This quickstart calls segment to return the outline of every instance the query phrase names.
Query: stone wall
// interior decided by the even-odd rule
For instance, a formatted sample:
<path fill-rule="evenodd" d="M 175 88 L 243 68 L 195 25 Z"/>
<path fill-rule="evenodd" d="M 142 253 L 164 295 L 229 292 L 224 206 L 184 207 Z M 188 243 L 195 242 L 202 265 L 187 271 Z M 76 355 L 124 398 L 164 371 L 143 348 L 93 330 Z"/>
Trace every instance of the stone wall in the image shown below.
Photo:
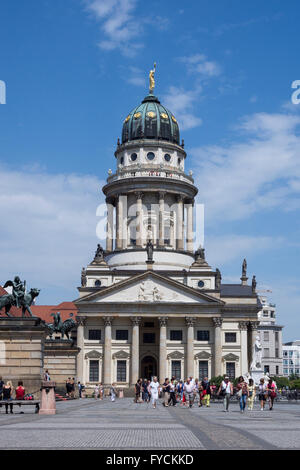
<path fill-rule="evenodd" d="M 56 381 L 56 391 L 66 394 L 65 384 L 68 377 L 77 379 L 76 362 L 77 355 L 80 350 L 71 340 L 46 340 L 45 344 L 44 359 L 44 368 L 48 370 L 52 381 Z"/>
<path fill-rule="evenodd" d="M 44 365 L 43 357 L 44 351 L 44 345 L 46 336 L 45 329 L 45 323 L 39 318 L 12 318 L 0 317 L 0 374 L 4 382 L 11 380 L 15 389 L 19 381 L 23 381 L 26 393 L 33 393 L 36 399 L 39 397 Z"/>

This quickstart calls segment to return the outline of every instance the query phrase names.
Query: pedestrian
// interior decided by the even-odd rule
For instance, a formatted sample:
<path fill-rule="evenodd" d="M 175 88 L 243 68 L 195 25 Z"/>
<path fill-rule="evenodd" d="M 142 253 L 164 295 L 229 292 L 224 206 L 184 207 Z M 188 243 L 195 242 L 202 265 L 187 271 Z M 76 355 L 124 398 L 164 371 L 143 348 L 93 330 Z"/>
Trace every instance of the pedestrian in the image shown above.
<path fill-rule="evenodd" d="M 99 386 L 97 383 L 94 389 L 94 398 L 97 399 L 99 398 Z"/>
<path fill-rule="evenodd" d="M 16 400 L 24 400 L 25 393 L 25 389 L 22 381 L 18 381 L 18 387 L 16 389 Z"/>
<path fill-rule="evenodd" d="M 66 382 L 66 396 L 69 398 L 71 398 L 71 393 L 72 389 L 71 378 L 69 377 Z"/>
<path fill-rule="evenodd" d="M 104 391 L 103 384 L 101 383 L 99 383 L 99 394 L 100 400 L 103 400 L 104 395 Z"/>
<path fill-rule="evenodd" d="M 176 397 L 176 392 L 175 381 L 172 377 L 170 384 L 170 396 L 169 403 L 172 403 L 173 406 L 176 406 L 177 402 Z"/>
<path fill-rule="evenodd" d="M 160 385 L 156 376 L 154 376 L 152 381 L 150 383 L 149 387 L 151 395 L 152 404 L 153 408 L 156 408 L 160 387 Z"/>
<path fill-rule="evenodd" d="M 248 396 L 248 386 L 243 376 L 240 376 L 238 380 L 237 387 L 238 391 L 237 394 L 239 398 L 240 409 L 241 413 L 244 413 Z"/>
<path fill-rule="evenodd" d="M 210 383 L 208 379 L 208 377 L 204 377 L 204 378 L 201 383 L 201 384 L 203 391 L 204 396 L 203 399 L 206 405 L 206 407 L 210 407 L 210 403 L 211 393 Z"/>
<path fill-rule="evenodd" d="M 260 379 L 259 388 L 259 397 L 261 409 L 262 412 L 264 410 L 264 406 L 266 401 L 266 396 L 267 392 L 266 385 L 264 382 L 264 378 L 262 378 Z"/>
<path fill-rule="evenodd" d="M 170 385 L 169 380 L 170 379 L 166 378 L 164 383 L 162 387 L 164 395 L 164 406 L 167 407 L 168 407 L 168 403 L 170 398 Z"/>
<path fill-rule="evenodd" d="M 78 387 L 79 399 L 83 398 L 82 397 L 82 391 L 83 387 L 80 381 L 79 380 L 77 385 Z"/>
<path fill-rule="evenodd" d="M 183 395 L 183 387 L 184 385 L 182 380 L 181 379 L 178 383 L 176 389 L 177 387 L 177 392 L 179 399 L 182 405 Z"/>
<path fill-rule="evenodd" d="M 7 402 L 6 404 L 5 402 L 6 414 L 8 414 L 8 402 L 12 400 L 13 387 L 11 382 L 9 381 L 7 381 L 6 385 L 3 386 L 3 400 Z M 13 404 L 10 403 L 10 412 L 12 415 L 13 411 Z"/>
<path fill-rule="evenodd" d="M 116 394 L 115 384 L 113 382 L 110 388 L 111 401 L 114 402 L 115 402 Z"/>
<path fill-rule="evenodd" d="M 256 393 L 256 388 L 253 379 L 250 378 L 249 380 L 248 389 L 248 410 L 252 411 L 253 409 Z"/>
<path fill-rule="evenodd" d="M 49 369 L 45 370 L 44 375 L 44 381 L 49 381 L 51 380 L 50 375 L 48 370 Z"/>
<path fill-rule="evenodd" d="M 73 377 L 71 381 L 71 398 L 74 399 L 75 397 L 75 378 Z"/>
<path fill-rule="evenodd" d="M 221 383 L 217 394 L 223 396 L 224 412 L 229 412 L 229 408 L 230 398 L 233 393 L 233 386 L 231 382 L 230 381 L 228 376 L 225 376 L 224 380 Z"/>
<path fill-rule="evenodd" d="M 273 409 L 274 401 L 276 397 L 276 386 L 274 381 L 270 378 L 268 383 L 267 386 L 267 390 L 269 401 L 269 409 L 271 410 Z"/>
<path fill-rule="evenodd" d="M 189 405 L 189 407 L 190 409 L 193 405 L 194 400 L 194 396 L 195 384 L 190 380 L 193 378 L 188 378 L 185 383 L 184 386 L 184 392 L 186 401 Z"/>
<path fill-rule="evenodd" d="M 148 402 L 148 386 L 147 379 L 145 378 L 142 383 L 142 398 L 144 402 Z"/>
<path fill-rule="evenodd" d="M 0 400 L 3 400 L 3 391 L 4 381 L 2 380 L 2 376 L 0 376 Z M 0 404 L 0 407 L 2 407 L 2 404 Z"/>
<path fill-rule="evenodd" d="M 134 402 L 136 403 L 140 402 L 140 396 L 141 388 L 140 379 L 138 379 L 135 385 L 135 397 Z"/>

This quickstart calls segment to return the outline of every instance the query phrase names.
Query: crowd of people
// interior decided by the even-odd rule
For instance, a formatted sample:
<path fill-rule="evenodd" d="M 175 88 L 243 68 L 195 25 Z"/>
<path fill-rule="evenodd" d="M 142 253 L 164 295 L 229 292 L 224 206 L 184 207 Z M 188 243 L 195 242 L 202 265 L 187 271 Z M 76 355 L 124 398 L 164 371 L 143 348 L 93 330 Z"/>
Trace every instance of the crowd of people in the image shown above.
<path fill-rule="evenodd" d="M 191 377 L 184 380 L 176 380 L 175 376 L 170 379 L 166 378 L 163 384 L 159 383 L 157 377 L 153 377 L 152 381 L 145 379 L 139 379 L 135 385 L 135 403 L 152 402 L 153 408 L 156 408 L 158 398 L 162 398 L 162 403 L 165 407 L 177 405 L 191 407 L 197 402 L 199 407 L 203 406 L 210 407 L 210 402 L 212 394 L 223 399 L 224 412 L 228 412 L 231 398 L 236 391 L 241 413 L 244 413 L 247 403 L 249 412 L 253 410 L 254 403 L 257 397 L 260 403 L 260 409 L 263 411 L 268 400 L 270 410 L 272 410 L 276 396 L 276 383 L 270 378 L 267 384 L 263 378 L 262 378 L 258 387 L 256 387 L 252 378 L 247 382 L 243 376 L 239 377 L 236 388 L 227 376 L 225 376 L 219 387 L 211 384 L 207 377 L 200 381 Z"/>

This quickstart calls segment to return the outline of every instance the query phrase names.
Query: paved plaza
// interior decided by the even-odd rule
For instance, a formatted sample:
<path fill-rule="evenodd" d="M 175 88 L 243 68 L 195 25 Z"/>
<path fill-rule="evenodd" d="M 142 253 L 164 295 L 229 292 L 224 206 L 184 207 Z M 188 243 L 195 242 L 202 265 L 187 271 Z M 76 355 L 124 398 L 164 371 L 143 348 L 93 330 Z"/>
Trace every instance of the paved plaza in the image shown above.
<path fill-rule="evenodd" d="M 92 399 L 84 399 L 57 403 L 57 415 L 43 416 L 33 414 L 33 407 L 23 407 L 24 414 L 20 414 L 21 408 L 15 407 L 14 414 L 5 414 L 4 408 L 0 408 L 0 449 L 109 449 L 113 450 L 138 449 L 171 449 L 176 450 L 209 449 L 255 449 L 259 450 L 286 449 L 300 449 L 300 406 L 296 404 L 276 404 L 275 410 L 261 412 L 258 406 L 252 411 L 241 415 L 237 402 L 231 403 L 230 413 L 224 413 L 222 403 L 213 403 L 210 408 L 200 408 L 196 406 L 190 409 L 179 406 L 166 408 L 159 404 L 156 410 L 146 403 L 136 404 L 130 398 L 120 399 L 113 403 L 107 398 L 103 401 L 96 401 Z"/>

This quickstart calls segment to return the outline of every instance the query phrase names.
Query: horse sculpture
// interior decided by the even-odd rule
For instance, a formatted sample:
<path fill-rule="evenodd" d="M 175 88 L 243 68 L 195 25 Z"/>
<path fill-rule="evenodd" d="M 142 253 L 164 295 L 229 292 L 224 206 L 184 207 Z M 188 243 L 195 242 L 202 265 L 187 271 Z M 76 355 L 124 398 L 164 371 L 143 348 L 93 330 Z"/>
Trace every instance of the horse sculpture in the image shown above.
<path fill-rule="evenodd" d="M 26 310 L 29 313 L 30 317 L 34 317 L 30 308 L 35 298 L 39 295 L 40 291 L 40 290 L 35 288 L 31 288 L 29 292 L 29 293 L 24 294 L 24 295 L 20 302 L 20 306 L 22 310 L 22 317 L 25 317 Z M 12 317 L 13 316 L 9 313 L 12 306 L 16 306 L 15 297 L 11 294 L 5 294 L 7 295 L 0 296 L 0 312 L 4 307 L 5 309 L 5 313 L 8 317 Z M 7 287 L 7 282 L 6 285 Z"/>
<path fill-rule="evenodd" d="M 49 334 L 50 338 L 52 339 L 53 334 L 57 332 L 57 333 L 61 333 L 62 340 L 64 337 L 65 334 L 68 340 L 69 338 L 70 340 L 69 333 L 76 325 L 76 323 L 72 318 L 74 313 L 70 313 L 70 318 L 69 318 L 63 322 L 62 321 L 60 316 L 60 312 L 56 312 L 58 313 L 53 313 L 50 315 L 54 317 L 54 322 L 52 323 L 48 323 L 46 324 Z"/>

